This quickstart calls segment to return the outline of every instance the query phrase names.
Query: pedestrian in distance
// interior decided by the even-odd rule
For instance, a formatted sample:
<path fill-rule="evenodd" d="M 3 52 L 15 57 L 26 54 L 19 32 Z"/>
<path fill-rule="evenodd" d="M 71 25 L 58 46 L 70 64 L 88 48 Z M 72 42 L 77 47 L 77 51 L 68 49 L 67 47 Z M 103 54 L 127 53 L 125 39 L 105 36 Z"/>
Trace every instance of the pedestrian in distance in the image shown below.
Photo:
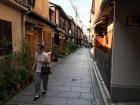
<path fill-rule="evenodd" d="M 47 74 L 45 75 L 41 73 L 41 69 L 42 65 L 46 64 L 46 65 L 50 63 L 50 60 L 48 54 L 44 52 L 44 45 L 42 44 L 37 44 L 36 49 L 35 57 L 35 61 L 32 68 L 33 72 L 35 75 L 35 93 L 34 100 L 35 100 L 39 99 L 40 95 L 41 82 L 43 81 L 43 88 L 42 95 L 46 94 L 47 89 L 48 79 L 49 75 Z"/>

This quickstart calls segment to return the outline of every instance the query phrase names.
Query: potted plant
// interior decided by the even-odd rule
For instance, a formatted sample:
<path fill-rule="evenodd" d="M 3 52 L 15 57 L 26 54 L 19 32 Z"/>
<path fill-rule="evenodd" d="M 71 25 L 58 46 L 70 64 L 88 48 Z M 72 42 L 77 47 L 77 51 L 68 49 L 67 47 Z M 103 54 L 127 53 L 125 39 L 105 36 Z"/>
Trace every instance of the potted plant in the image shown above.
<path fill-rule="evenodd" d="M 70 51 L 69 49 L 70 48 L 66 46 L 65 45 L 64 50 L 65 55 L 68 55 Z"/>
<path fill-rule="evenodd" d="M 72 52 L 76 50 L 77 46 L 76 44 L 70 41 L 68 42 L 67 42 L 64 48 L 64 51 L 66 55 L 67 55 Z"/>
<path fill-rule="evenodd" d="M 54 43 L 53 54 L 53 61 L 56 62 L 58 61 L 59 55 L 59 46 L 55 44 Z"/>
<path fill-rule="evenodd" d="M 13 87 L 15 90 L 19 90 L 20 89 L 20 85 L 21 77 L 19 73 L 14 69 L 16 68 L 11 67 L 10 69 L 10 66 L 7 70 L 6 68 L 4 72 L 5 74 L 5 80 L 7 85 L 7 89 L 9 90 L 7 90 L 9 94 L 13 94 L 14 92 Z"/>
<path fill-rule="evenodd" d="M 15 90 L 18 91 L 21 89 L 21 84 L 22 78 L 20 73 L 17 69 L 13 68 L 14 76 L 13 77 L 13 81 L 15 86 Z"/>
<path fill-rule="evenodd" d="M 4 99 L 5 99 L 6 95 L 6 89 L 5 76 L 3 69 L 3 67 L 0 63 L 0 101 Z"/>
<path fill-rule="evenodd" d="M 27 83 L 29 83 L 28 76 L 29 78 L 29 71 L 25 68 L 27 67 L 21 66 L 16 70 L 19 72 L 19 73 L 21 77 L 21 83 L 23 86 Z"/>

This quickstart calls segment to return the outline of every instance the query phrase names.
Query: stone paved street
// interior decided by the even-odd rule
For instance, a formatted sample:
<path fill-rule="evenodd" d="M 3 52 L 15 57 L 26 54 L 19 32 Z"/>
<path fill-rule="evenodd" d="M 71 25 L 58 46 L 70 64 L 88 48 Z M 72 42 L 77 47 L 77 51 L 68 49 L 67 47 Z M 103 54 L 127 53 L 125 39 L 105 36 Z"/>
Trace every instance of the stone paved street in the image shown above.
<path fill-rule="evenodd" d="M 54 74 L 50 75 L 48 86 L 48 91 L 46 95 L 40 97 L 38 101 L 33 101 L 34 95 L 34 87 L 33 83 L 6 103 L 4 104 L 7 105 L 104 105 L 102 100 L 99 88 L 94 74 L 92 68 L 92 66 L 89 59 L 90 55 L 89 53 L 89 49 L 85 48 L 80 48 L 75 52 L 66 57 L 57 65 L 52 69 L 53 73 Z"/>

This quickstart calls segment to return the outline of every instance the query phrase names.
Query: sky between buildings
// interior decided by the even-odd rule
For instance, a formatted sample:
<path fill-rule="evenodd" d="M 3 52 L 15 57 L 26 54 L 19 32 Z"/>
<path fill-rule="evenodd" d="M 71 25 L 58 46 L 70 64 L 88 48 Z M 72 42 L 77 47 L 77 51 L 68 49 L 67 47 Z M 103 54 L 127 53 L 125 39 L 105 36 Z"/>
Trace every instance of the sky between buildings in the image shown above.
<path fill-rule="evenodd" d="M 81 21 L 82 21 L 84 26 L 83 27 L 83 28 L 85 32 L 88 27 L 90 16 L 91 6 L 92 0 L 71 0 L 74 4 L 76 4 L 78 11 L 80 15 Z M 75 17 L 75 13 L 71 5 L 70 0 L 50 0 L 50 2 L 52 2 L 59 5 L 63 8 L 67 15 L 69 15 L 73 17 L 74 20 L 76 16 Z"/>

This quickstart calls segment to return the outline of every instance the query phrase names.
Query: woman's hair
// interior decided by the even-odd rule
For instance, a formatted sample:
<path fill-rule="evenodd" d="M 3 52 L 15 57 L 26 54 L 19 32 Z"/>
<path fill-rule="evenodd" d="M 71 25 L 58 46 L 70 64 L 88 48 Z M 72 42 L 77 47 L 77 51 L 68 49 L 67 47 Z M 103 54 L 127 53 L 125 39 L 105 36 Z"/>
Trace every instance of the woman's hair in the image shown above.
<path fill-rule="evenodd" d="M 44 49 L 44 45 L 40 43 L 39 43 L 35 46 L 38 46 L 40 50 L 43 50 Z"/>

